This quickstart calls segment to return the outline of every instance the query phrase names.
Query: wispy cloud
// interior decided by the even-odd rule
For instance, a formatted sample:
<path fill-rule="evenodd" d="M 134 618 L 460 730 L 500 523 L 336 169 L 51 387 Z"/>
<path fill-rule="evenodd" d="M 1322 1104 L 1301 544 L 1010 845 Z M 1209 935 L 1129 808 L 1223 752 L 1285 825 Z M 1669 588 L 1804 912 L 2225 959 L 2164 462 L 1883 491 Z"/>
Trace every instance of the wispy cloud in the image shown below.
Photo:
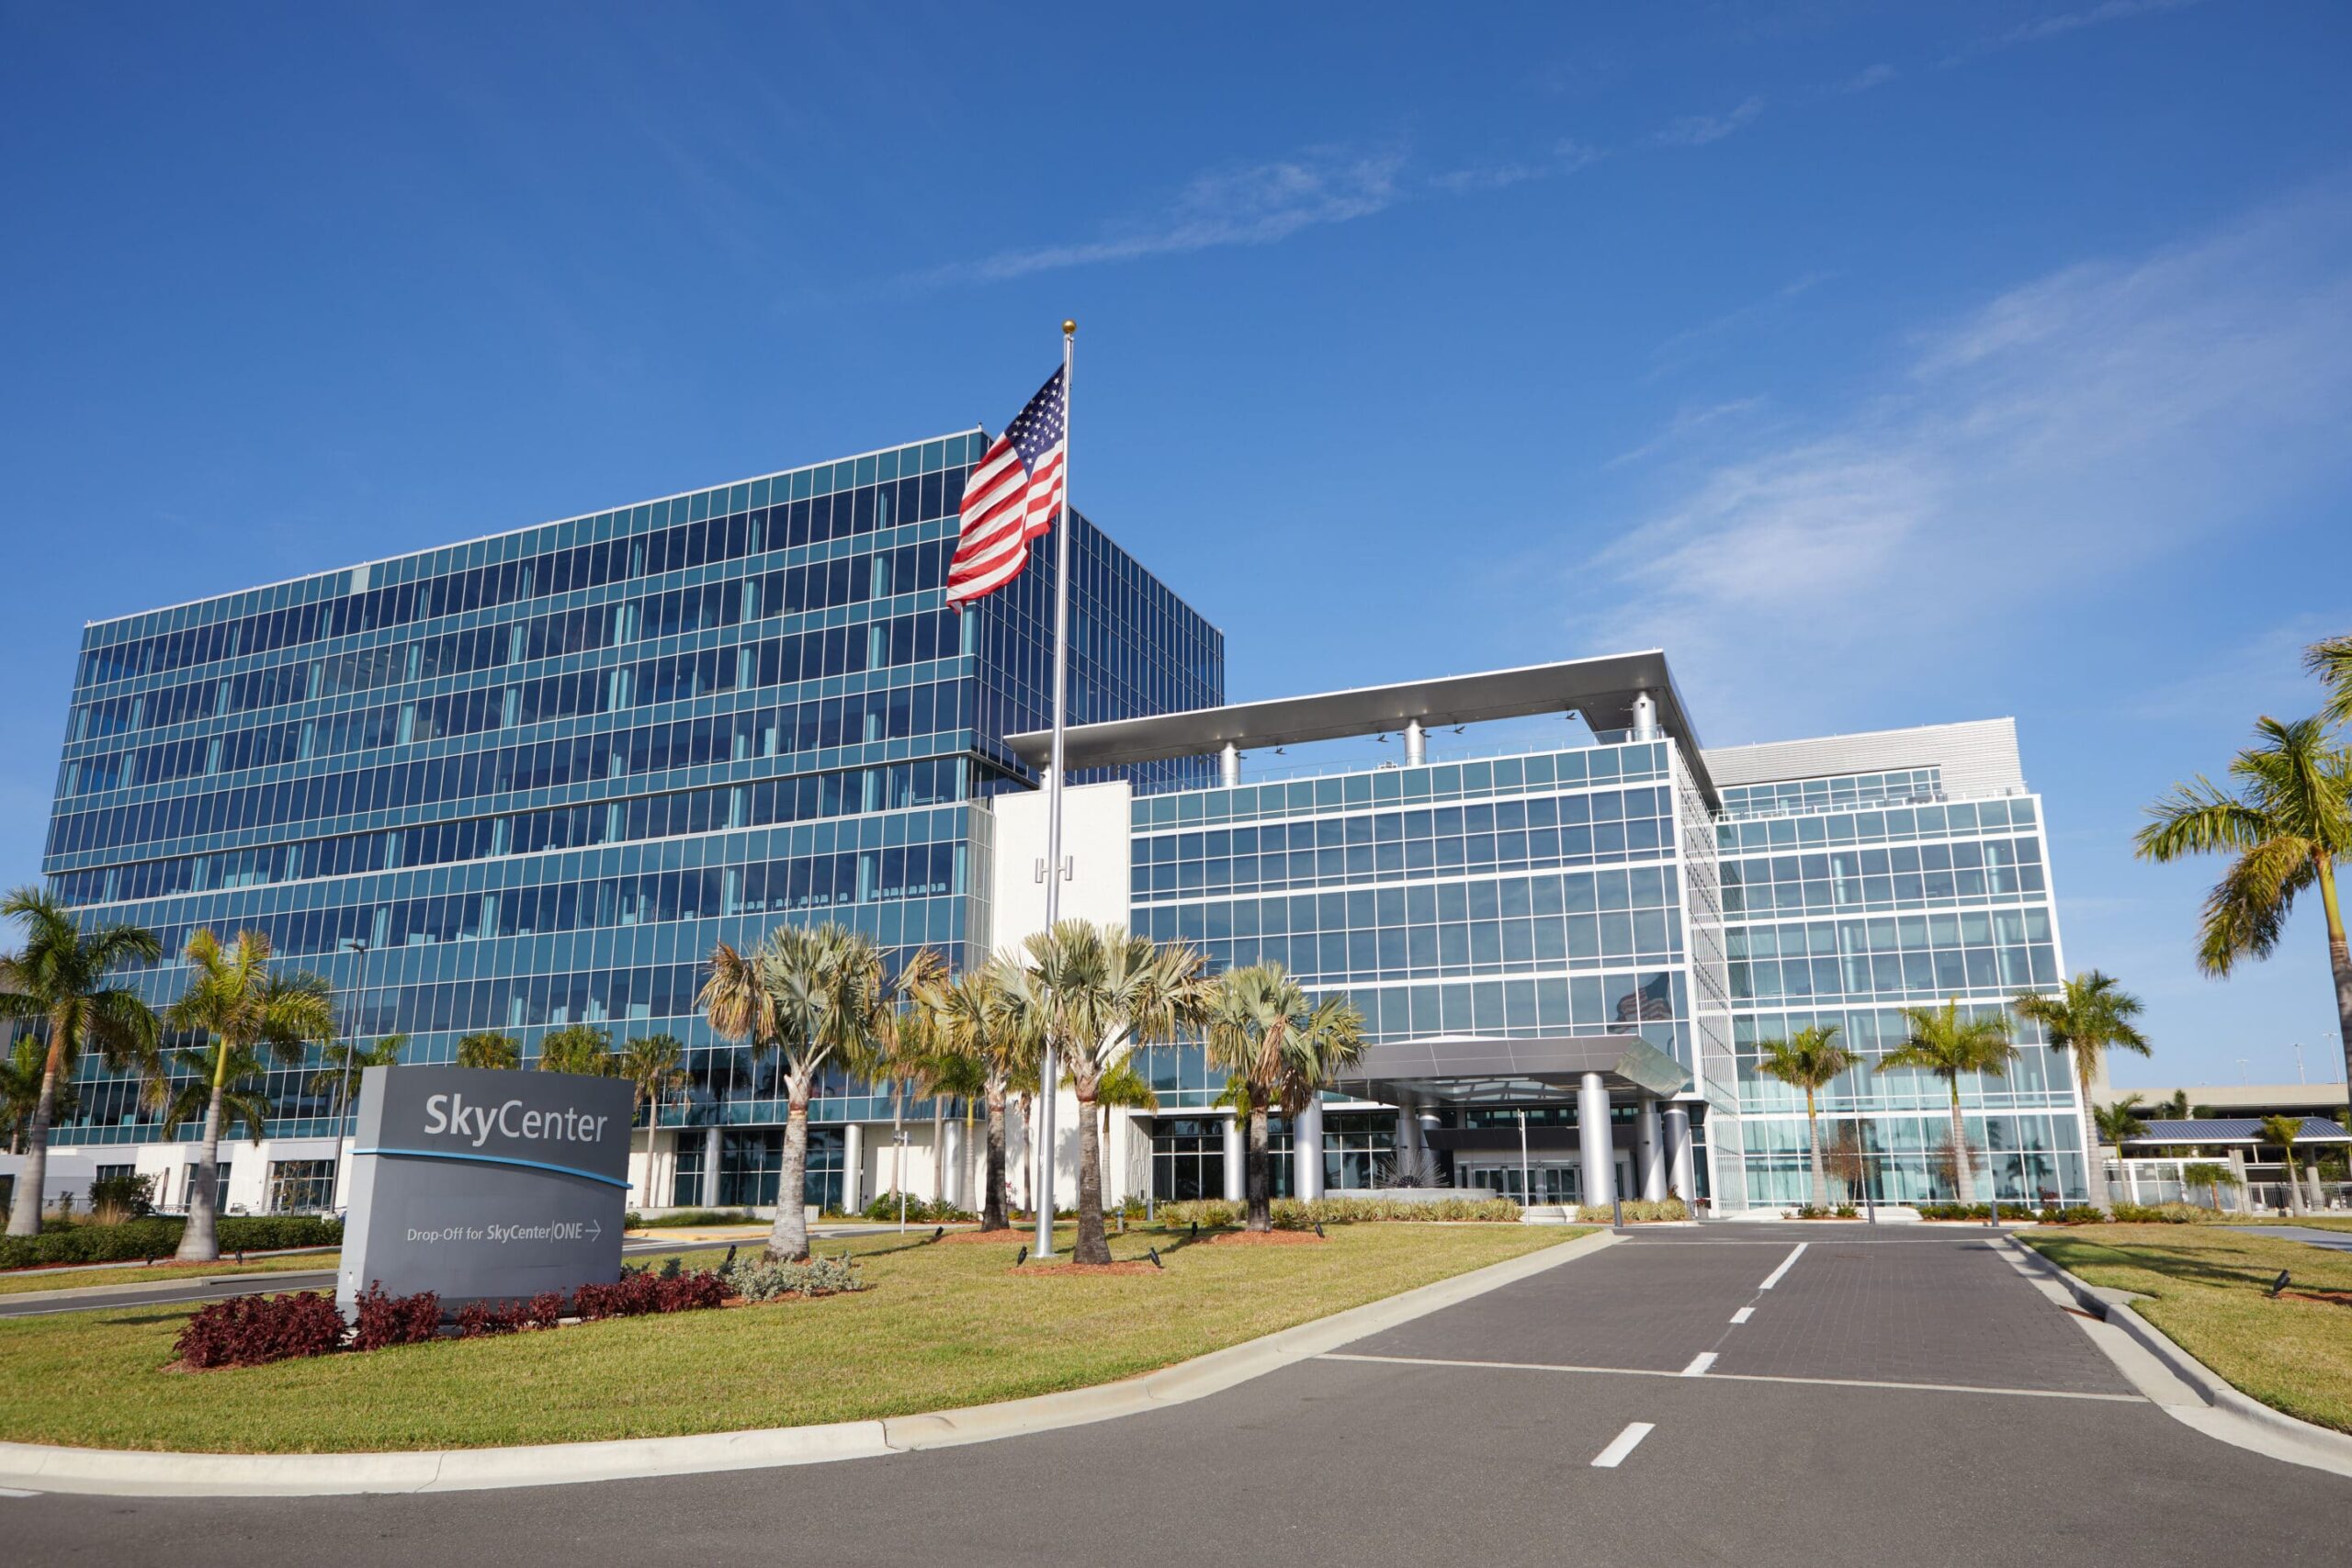
<path fill-rule="evenodd" d="M 1654 135 L 1652 141 L 1661 146 L 1693 147 L 1706 145 L 1726 138 L 1753 122 L 1766 108 L 1764 98 L 1751 96 L 1724 114 L 1690 116 L 1678 118 Z"/>
<path fill-rule="evenodd" d="M 947 264 L 900 281 L 919 287 L 957 282 L 1000 282 L 1043 272 L 1222 247 L 1272 244 L 1308 229 L 1369 218 L 1399 204 L 1431 197 L 1456 197 L 1569 175 L 1606 156 L 1602 148 L 1565 138 L 1539 153 L 1466 163 L 1434 173 L 1417 172 L 1408 153 L 1395 149 L 1369 152 L 1340 147 L 1316 148 L 1289 158 L 1211 171 L 1194 176 L 1159 211 L 1114 223 L 1097 239 L 1000 252 L 975 262 Z"/>
<path fill-rule="evenodd" d="M 1653 367 L 1645 379 L 1653 379 L 1681 367 L 1716 344 L 1747 327 L 1782 311 L 1790 303 L 1838 276 L 1833 271 L 1815 271 L 1799 276 L 1765 297 L 1736 307 L 1678 333 L 1662 342 L 1652 354 Z"/>
<path fill-rule="evenodd" d="M 2014 289 L 1913 338 L 1903 369 L 1811 428 L 1728 457 L 1688 478 L 1567 592 L 1602 617 L 1579 630 L 1611 646 L 1673 646 L 1724 689 L 1784 714 L 1792 692 L 1898 682 L 2006 629 L 2030 637 L 2055 584 L 2111 582 L 2192 541 L 2211 537 L 2352 470 L 2330 413 L 2352 397 L 2352 188 L 2335 184 L 2194 242 L 2133 259 L 2076 265 Z M 1768 677 L 1751 657 L 1760 637 L 1775 649 Z"/>
<path fill-rule="evenodd" d="M 2075 10 L 2052 13 L 1982 39 L 1949 56 L 1939 63 L 1950 67 L 2003 50 L 2049 39 L 2086 28 L 2156 14 L 2177 11 L 2199 4 L 2201 0 L 2105 0 L 2100 4 Z"/>
<path fill-rule="evenodd" d="M 1888 84 L 1897 79 L 1899 73 L 1892 64 L 1878 62 L 1869 66 L 1839 84 L 1838 90 L 1849 94 L 1862 93 Z"/>
<path fill-rule="evenodd" d="M 1699 407 L 1680 410 L 1659 433 L 1638 446 L 1614 457 L 1601 466 L 1605 468 L 1616 468 L 1653 457 L 1718 423 L 1757 410 L 1764 400 L 1758 397 L 1747 397 Z"/>

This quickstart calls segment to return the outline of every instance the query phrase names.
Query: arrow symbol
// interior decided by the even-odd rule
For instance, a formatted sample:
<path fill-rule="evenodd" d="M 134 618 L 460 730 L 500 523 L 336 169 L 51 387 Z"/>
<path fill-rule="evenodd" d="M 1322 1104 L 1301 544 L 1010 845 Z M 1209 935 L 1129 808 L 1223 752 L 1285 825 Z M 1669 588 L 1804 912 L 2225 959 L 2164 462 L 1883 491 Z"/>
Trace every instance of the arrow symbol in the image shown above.
<path fill-rule="evenodd" d="M 587 1232 L 589 1238 L 593 1241 L 601 1237 L 601 1223 L 592 1220 Z"/>

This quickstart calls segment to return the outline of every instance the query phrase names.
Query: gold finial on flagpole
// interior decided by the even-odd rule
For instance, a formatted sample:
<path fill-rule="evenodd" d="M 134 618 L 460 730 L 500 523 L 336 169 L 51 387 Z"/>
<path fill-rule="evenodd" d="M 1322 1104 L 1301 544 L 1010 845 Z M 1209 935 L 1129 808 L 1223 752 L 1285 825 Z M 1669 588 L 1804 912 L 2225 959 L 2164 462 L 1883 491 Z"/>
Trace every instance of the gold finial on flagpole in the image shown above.
<path fill-rule="evenodd" d="M 1062 329 L 1067 336 L 1074 335 L 1076 325 L 1074 319 L 1066 319 L 1062 324 Z"/>

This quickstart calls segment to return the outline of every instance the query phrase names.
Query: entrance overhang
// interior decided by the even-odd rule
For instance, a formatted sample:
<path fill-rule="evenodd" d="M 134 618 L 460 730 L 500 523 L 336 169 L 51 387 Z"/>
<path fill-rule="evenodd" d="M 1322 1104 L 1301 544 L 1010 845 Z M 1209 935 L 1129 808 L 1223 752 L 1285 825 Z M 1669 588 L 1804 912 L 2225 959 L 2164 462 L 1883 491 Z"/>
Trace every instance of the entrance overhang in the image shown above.
<path fill-rule="evenodd" d="M 1599 1074 L 1608 1089 L 1670 1100 L 1691 1087 L 1690 1073 L 1679 1062 L 1635 1035 L 1596 1033 L 1533 1036 L 1435 1036 L 1368 1044 L 1357 1064 L 1337 1077 L 1337 1087 L 1392 1104 L 1412 1100 L 1456 1105 L 1507 1105 L 1572 1098 L 1588 1075 Z"/>

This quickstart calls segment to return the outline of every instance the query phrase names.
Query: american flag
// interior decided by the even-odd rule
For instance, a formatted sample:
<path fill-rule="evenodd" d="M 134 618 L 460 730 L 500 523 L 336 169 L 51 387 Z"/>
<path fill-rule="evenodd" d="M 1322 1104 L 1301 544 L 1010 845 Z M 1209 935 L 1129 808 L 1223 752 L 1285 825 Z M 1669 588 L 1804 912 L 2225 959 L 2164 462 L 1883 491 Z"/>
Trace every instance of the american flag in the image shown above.
<path fill-rule="evenodd" d="M 1064 370 L 1057 370 L 986 453 L 967 479 L 962 498 L 960 533 L 948 574 L 945 602 L 956 608 L 992 592 L 1017 577 L 1028 562 L 1028 541 L 1049 531 L 1057 517 L 1063 496 L 1068 408 Z"/>

